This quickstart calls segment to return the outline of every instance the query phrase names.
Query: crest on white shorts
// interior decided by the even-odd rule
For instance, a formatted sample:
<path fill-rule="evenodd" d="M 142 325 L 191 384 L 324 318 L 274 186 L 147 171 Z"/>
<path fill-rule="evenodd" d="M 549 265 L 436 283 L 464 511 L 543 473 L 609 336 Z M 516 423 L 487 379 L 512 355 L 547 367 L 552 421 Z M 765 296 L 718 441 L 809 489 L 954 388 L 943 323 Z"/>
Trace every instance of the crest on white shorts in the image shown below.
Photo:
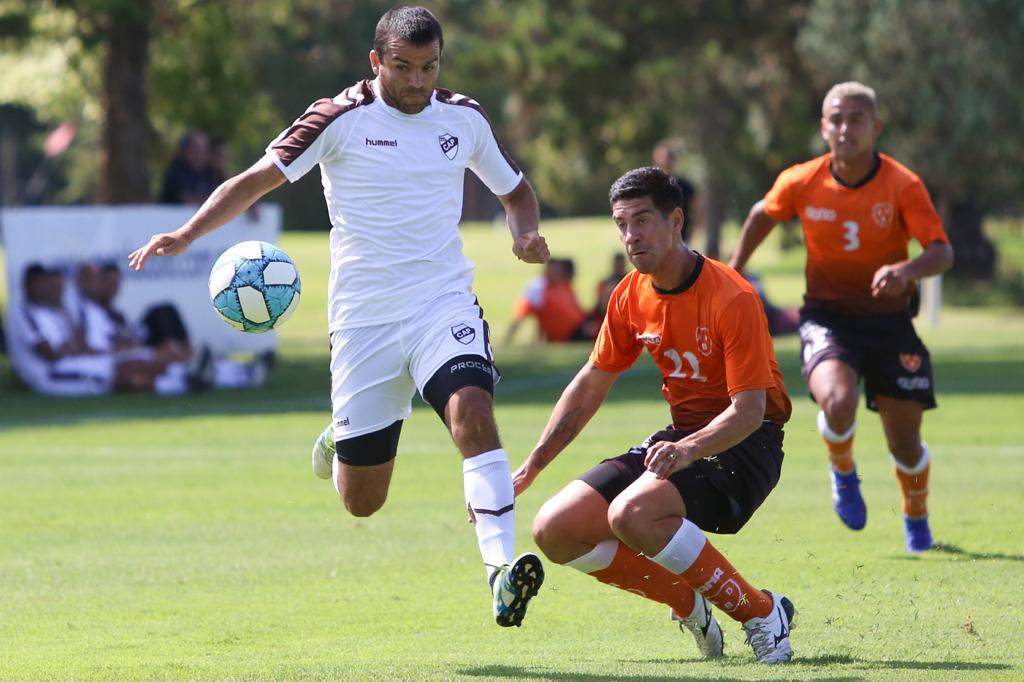
<path fill-rule="evenodd" d="M 451 327 L 451 332 L 454 338 L 463 345 L 469 345 L 475 340 L 476 334 L 475 330 L 471 327 L 465 324 L 460 323 Z"/>

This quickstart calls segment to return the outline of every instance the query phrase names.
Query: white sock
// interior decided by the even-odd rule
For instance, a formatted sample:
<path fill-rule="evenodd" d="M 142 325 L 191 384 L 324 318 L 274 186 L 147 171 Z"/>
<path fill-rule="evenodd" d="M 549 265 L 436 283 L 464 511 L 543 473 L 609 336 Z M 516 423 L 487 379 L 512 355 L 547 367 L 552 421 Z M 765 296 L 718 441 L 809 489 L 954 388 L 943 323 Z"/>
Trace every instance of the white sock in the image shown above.
<path fill-rule="evenodd" d="M 586 574 L 590 574 L 607 568 L 612 562 L 616 554 L 619 542 L 618 540 L 607 540 L 598 544 L 590 551 L 583 555 L 564 564 L 565 566 L 573 568 Z"/>
<path fill-rule="evenodd" d="M 335 488 L 340 498 L 341 494 L 338 473 L 340 462 L 336 455 L 332 460 L 332 481 Z"/>
<path fill-rule="evenodd" d="M 475 518 L 475 528 L 482 557 L 489 577 L 496 568 L 512 562 L 514 549 L 514 494 L 508 457 L 503 449 L 497 449 L 465 459 L 463 465 L 465 499 Z"/>
<path fill-rule="evenodd" d="M 186 377 L 178 373 L 168 371 L 155 377 L 154 382 L 154 392 L 158 395 L 181 395 L 187 392 L 188 388 Z"/>
<path fill-rule="evenodd" d="M 891 453 L 890 456 L 896 468 L 908 475 L 917 475 L 922 473 L 930 464 L 930 455 L 926 444 L 922 441 L 921 446 L 921 456 L 919 461 L 914 467 L 909 467 L 899 462 Z"/>
<path fill-rule="evenodd" d="M 820 433 L 825 440 L 832 443 L 842 443 L 852 438 L 855 433 L 857 428 L 857 424 L 856 419 L 845 433 L 841 434 L 836 433 L 828 424 L 827 418 L 823 410 L 818 412 L 817 419 L 817 426 Z"/>
<path fill-rule="evenodd" d="M 696 525 L 684 518 L 680 527 L 666 545 L 656 556 L 650 557 L 651 560 L 677 575 L 681 574 L 695 562 L 707 541 L 703 533 Z"/>

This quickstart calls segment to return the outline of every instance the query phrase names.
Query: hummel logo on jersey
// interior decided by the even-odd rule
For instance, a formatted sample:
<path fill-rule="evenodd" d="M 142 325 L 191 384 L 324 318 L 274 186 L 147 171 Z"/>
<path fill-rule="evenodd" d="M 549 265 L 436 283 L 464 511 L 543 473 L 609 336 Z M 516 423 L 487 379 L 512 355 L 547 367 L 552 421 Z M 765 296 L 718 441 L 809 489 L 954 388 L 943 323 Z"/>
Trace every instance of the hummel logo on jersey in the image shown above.
<path fill-rule="evenodd" d="M 661 344 L 662 338 L 660 334 L 646 332 L 641 334 L 636 334 L 636 340 L 649 346 L 656 347 Z"/>
<path fill-rule="evenodd" d="M 454 338 L 463 345 L 468 345 L 474 341 L 476 333 L 474 329 L 464 324 L 459 324 L 451 327 L 451 332 Z"/>
<path fill-rule="evenodd" d="M 371 146 L 375 147 L 380 146 L 393 147 L 397 147 L 398 145 L 397 139 L 375 139 L 365 138 L 365 146 Z"/>
<path fill-rule="evenodd" d="M 808 206 L 805 211 L 806 218 L 810 220 L 825 221 L 835 221 L 837 218 L 837 212 L 833 209 Z"/>
<path fill-rule="evenodd" d="M 453 160 L 458 152 L 459 141 L 458 138 L 448 133 L 444 133 L 438 137 L 440 146 L 442 151 L 449 160 Z"/>
<path fill-rule="evenodd" d="M 780 642 L 787 638 L 789 635 L 789 628 L 786 622 L 786 615 L 780 604 L 777 608 L 779 612 L 780 629 L 778 634 L 774 635 L 775 646 L 778 646 Z"/>

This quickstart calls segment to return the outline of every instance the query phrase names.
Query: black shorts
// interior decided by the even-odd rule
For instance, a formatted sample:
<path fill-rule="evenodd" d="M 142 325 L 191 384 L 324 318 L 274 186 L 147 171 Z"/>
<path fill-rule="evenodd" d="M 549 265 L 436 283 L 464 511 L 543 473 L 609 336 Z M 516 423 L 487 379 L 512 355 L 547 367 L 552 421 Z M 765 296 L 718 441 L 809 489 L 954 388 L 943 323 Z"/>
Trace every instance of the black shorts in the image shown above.
<path fill-rule="evenodd" d="M 765 421 L 759 429 L 735 446 L 717 455 L 699 460 L 670 476 L 667 480 L 674 484 L 686 505 L 686 517 L 704 531 L 721 534 L 734 534 L 742 528 L 779 481 L 783 457 L 783 429 L 777 424 Z M 646 471 L 644 461 L 648 446 L 661 441 L 677 441 L 692 432 L 669 428 L 652 435 L 642 444 L 617 457 L 605 460 L 578 478 L 597 491 L 610 503 Z"/>
<path fill-rule="evenodd" d="M 802 310 L 799 331 L 801 338 L 802 375 L 806 381 L 815 367 L 824 360 L 837 359 L 851 366 L 863 377 L 867 407 L 877 412 L 875 397 L 881 395 L 897 399 L 917 401 L 926 409 L 936 407 L 933 384 L 932 365 L 929 352 L 916 333 L 910 317 L 901 313 L 886 315 L 857 317 L 825 312 Z"/>

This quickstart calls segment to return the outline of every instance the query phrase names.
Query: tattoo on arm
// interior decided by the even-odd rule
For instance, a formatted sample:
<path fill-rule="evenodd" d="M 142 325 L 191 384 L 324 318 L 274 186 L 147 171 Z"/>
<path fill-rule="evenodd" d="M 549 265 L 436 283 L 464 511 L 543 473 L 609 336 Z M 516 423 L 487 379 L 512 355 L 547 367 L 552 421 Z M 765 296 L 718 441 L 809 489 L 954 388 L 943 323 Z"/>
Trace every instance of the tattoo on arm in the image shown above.
<path fill-rule="evenodd" d="M 538 457 L 537 465 L 541 469 L 545 468 L 575 437 L 579 430 L 579 424 L 583 411 L 579 408 L 574 408 L 565 413 L 541 442 L 536 450 Z"/>

